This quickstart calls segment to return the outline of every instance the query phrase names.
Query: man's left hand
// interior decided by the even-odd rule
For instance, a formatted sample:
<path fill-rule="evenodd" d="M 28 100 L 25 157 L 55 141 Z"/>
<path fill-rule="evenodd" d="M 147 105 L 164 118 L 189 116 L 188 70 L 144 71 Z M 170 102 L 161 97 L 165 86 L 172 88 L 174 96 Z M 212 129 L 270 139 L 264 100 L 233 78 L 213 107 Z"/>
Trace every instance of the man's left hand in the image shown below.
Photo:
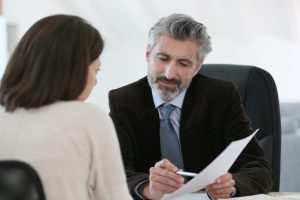
<path fill-rule="evenodd" d="M 212 200 L 216 200 L 220 198 L 227 198 L 231 197 L 232 192 L 236 189 L 234 188 L 235 182 L 232 177 L 231 173 L 228 173 L 227 171 L 227 173 L 218 178 L 215 182 L 207 186 L 206 187 L 206 192 L 208 193 Z"/>

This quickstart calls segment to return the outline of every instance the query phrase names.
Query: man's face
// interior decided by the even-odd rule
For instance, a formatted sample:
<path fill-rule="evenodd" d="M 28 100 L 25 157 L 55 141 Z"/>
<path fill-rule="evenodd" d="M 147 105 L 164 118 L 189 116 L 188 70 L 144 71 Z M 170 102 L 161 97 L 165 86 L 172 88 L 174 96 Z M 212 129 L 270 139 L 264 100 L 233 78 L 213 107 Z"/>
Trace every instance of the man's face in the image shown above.
<path fill-rule="evenodd" d="M 148 65 L 148 80 L 150 85 L 154 90 L 162 99 L 166 101 L 170 101 L 188 87 L 193 77 L 198 71 L 202 67 L 202 62 L 197 61 L 198 45 L 195 41 L 183 40 L 177 40 L 165 34 L 159 37 L 156 45 L 155 45 L 150 52 L 150 46 L 148 45 L 147 49 L 146 54 Z"/>

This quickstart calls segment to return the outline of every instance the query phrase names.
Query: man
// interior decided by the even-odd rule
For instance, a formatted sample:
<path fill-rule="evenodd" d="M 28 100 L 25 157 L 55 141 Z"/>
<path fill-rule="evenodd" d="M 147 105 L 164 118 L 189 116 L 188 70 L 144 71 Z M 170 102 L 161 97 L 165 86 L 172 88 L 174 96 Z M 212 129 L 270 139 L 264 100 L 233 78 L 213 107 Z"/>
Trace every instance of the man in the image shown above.
<path fill-rule="evenodd" d="M 198 74 L 205 57 L 211 50 L 211 43 L 205 27 L 188 16 L 179 14 L 175 14 L 161 19 L 150 29 L 146 56 L 148 64 L 148 76 L 140 80 L 118 89 L 109 92 L 110 113 L 115 125 L 119 139 L 129 187 L 135 199 L 160 199 L 164 193 L 171 193 L 183 185 L 185 179 L 176 173 L 181 168 L 187 171 L 198 173 L 219 155 L 231 142 L 248 136 L 252 131 L 249 121 L 245 115 L 239 94 L 236 89 L 231 83 L 211 78 Z M 227 173 L 220 177 L 216 181 L 205 188 L 211 199 L 226 198 L 233 196 L 242 196 L 269 192 L 272 186 L 272 178 L 271 169 L 266 160 L 263 152 L 254 138 L 244 150 Z M 165 111 L 167 107 L 173 107 L 170 116 L 165 117 Z M 176 137 L 170 138 L 172 131 Z"/>

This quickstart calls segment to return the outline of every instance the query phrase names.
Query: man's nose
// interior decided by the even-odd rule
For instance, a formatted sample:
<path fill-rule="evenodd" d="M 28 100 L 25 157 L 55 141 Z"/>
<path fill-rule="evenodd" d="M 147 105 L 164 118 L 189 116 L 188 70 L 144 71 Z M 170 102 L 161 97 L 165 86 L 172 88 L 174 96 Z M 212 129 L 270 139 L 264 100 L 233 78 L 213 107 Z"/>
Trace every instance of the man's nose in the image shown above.
<path fill-rule="evenodd" d="M 168 63 L 165 67 L 165 69 L 164 74 L 167 79 L 170 79 L 175 78 L 176 70 L 176 66 L 174 62 L 172 62 Z"/>

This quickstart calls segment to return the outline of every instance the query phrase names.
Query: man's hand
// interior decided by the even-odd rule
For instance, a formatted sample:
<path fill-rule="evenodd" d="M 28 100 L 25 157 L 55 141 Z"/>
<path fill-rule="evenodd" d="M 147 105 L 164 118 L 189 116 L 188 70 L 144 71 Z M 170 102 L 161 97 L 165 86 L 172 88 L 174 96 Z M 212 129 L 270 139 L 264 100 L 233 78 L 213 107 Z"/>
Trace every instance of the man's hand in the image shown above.
<path fill-rule="evenodd" d="M 231 194 L 235 189 L 234 187 L 235 183 L 236 182 L 232 179 L 232 175 L 230 173 L 226 173 L 226 174 L 220 177 L 213 183 L 207 186 L 206 187 L 206 192 L 208 193 L 212 200 L 216 200 L 220 198 L 229 198 Z"/>
<path fill-rule="evenodd" d="M 155 166 L 150 168 L 149 173 L 150 173 L 149 178 L 149 184 L 144 187 L 143 192 L 144 196 L 145 196 L 150 199 L 161 199 L 162 195 L 165 193 L 169 193 L 173 192 L 183 185 L 184 181 L 184 178 L 176 173 L 179 169 L 168 160 L 167 159 L 163 159 L 155 164 Z"/>

